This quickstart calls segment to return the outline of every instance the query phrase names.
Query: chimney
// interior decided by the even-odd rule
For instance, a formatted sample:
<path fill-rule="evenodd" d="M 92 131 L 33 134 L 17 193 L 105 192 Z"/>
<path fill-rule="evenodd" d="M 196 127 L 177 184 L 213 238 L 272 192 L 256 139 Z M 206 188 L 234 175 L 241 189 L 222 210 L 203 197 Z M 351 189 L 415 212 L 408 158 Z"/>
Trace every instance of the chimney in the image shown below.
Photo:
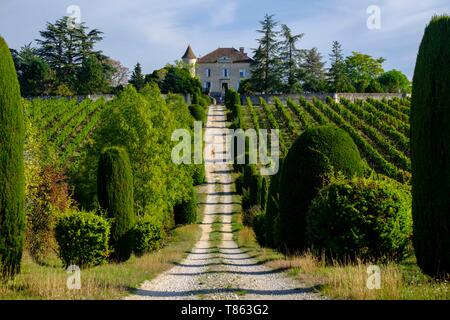
<path fill-rule="evenodd" d="M 244 51 L 244 47 L 240 47 L 239 50 L 241 53 L 246 53 Z"/>

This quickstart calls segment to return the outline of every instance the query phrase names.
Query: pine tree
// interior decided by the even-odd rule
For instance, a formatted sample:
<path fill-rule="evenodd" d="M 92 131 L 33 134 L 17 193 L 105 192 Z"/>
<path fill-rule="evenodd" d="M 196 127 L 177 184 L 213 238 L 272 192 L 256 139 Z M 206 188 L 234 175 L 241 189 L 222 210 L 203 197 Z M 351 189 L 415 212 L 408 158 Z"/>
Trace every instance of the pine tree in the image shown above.
<path fill-rule="evenodd" d="M 334 92 L 341 92 L 354 91 L 349 80 L 346 72 L 346 68 L 345 61 L 341 44 L 337 41 L 334 41 L 332 45 L 332 51 L 330 55 L 329 54 L 331 67 L 328 72 L 328 81 L 330 89 Z"/>
<path fill-rule="evenodd" d="M 301 66 L 301 71 L 303 78 L 303 90 L 311 92 L 321 92 L 326 91 L 327 87 L 326 78 L 325 62 L 322 61 L 322 57 L 316 48 L 312 48 L 311 50 L 307 50 L 305 54 L 305 59 Z"/>
<path fill-rule="evenodd" d="M 251 82 L 256 91 L 264 93 L 276 93 L 280 91 L 282 86 L 281 73 L 281 60 L 279 56 L 280 45 L 277 38 L 279 33 L 276 29 L 278 22 L 274 19 L 274 15 L 270 15 L 266 14 L 263 21 L 260 21 L 261 29 L 256 31 L 262 35 L 260 39 L 257 38 L 258 48 L 253 50 L 254 52 L 252 67 L 252 75 Z"/>
<path fill-rule="evenodd" d="M 412 189 L 413 203 L 412 207 L 413 223 L 413 241 L 418 264 L 426 273 L 433 276 L 448 277 L 450 273 L 450 239 L 449 235 L 450 225 L 450 89 L 450 16 L 434 17 L 426 28 L 419 50 L 413 80 L 413 85 L 411 105 L 411 144 L 412 166 Z"/>
<path fill-rule="evenodd" d="M 25 227 L 24 198 L 24 132 L 23 115 L 19 85 L 13 61 L 7 44 L 0 36 L 0 278 L 9 278 L 20 272 L 20 267 L 24 237 Z"/>
<path fill-rule="evenodd" d="M 67 84 L 71 89 L 75 88 L 78 70 L 81 66 L 82 62 L 90 56 L 94 55 L 103 63 L 106 59 L 102 52 L 94 50 L 94 45 L 103 39 L 102 32 L 97 29 L 88 30 L 84 23 L 74 25 L 71 21 L 69 17 L 64 17 L 53 23 L 47 23 L 46 29 L 40 32 L 42 39 L 37 39 L 36 41 L 40 47 L 38 51 L 40 56 L 50 65 L 51 69 L 55 71 L 59 84 Z"/>
<path fill-rule="evenodd" d="M 107 212 L 109 217 L 114 219 L 111 231 L 111 244 L 114 249 L 113 256 L 114 260 L 122 261 L 126 260 L 130 257 L 133 247 L 131 231 L 135 223 L 136 218 L 134 213 L 133 182 L 132 171 L 129 158 L 125 149 L 117 147 L 111 147 L 103 150 L 99 159 L 97 181 L 97 193 L 100 206 Z"/>
<path fill-rule="evenodd" d="M 132 73 L 129 83 L 130 83 L 138 90 L 139 90 L 144 87 L 145 83 L 145 80 L 140 63 L 138 62 L 135 67 Z"/>
<path fill-rule="evenodd" d="M 303 33 L 295 35 L 292 34 L 292 32 L 288 26 L 283 24 L 281 27 L 282 31 L 283 40 L 281 41 L 281 45 L 280 56 L 282 61 L 283 71 L 283 78 L 285 82 L 285 92 L 290 93 L 295 93 L 301 90 L 300 85 L 298 82 L 298 69 L 300 62 L 301 55 L 301 51 L 296 47 L 297 43 L 304 35 Z"/>

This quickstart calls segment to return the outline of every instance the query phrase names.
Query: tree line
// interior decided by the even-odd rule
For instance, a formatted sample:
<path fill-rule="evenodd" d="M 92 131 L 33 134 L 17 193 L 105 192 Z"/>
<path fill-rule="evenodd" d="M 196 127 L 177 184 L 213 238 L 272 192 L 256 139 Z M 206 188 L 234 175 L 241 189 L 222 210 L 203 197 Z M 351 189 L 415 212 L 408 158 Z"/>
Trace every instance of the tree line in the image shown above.
<path fill-rule="evenodd" d="M 409 93 L 411 89 L 410 81 L 401 71 L 395 70 L 385 71 L 382 65 L 385 61 L 383 57 L 377 58 L 355 51 L 349 56 L 345 57 L 342 46 L 338 41 L 334 41 L 329 56 L 330 67 L 326 68 L 324 58 L 317 48 L 307 49 L 300 49 L 298 44 L 305 34 L 294 34 L 286 24 L 280 24 L 273 15 L 266 14 L 264 18 L 260 23 L 261 28 L 257 31 L 261 36 L 257 41 L 258 47 L 253 50 L 253 61 L 251 65 L 252 74 L 250 79 L 241 82 L 240 93 L 252 93 L 256 92 L 272 94 L 277 93 L 328 92 L 388 92 Z"/>
<path fill-rule="evenodd" d="M 84 23 L 74 24 L 70 17 L 64 17 L 53 23 L 47 23 L 46 28 L 39 32 L 41 37 L 35 41 L 37 45 L 32 47 L 32 43 L 24 46 L 18 50 L 10 49 L 16 69 L 23 96 L 53 95 L 72 96 L 76 94 L 110 93 L 114 87 L 126 83 L 128 79 L 128 69 L 121 65 L 119 61 L 114 60 L 94 48 L 103 38 L 103 32 L 97 29 L 90 29 Z"/>

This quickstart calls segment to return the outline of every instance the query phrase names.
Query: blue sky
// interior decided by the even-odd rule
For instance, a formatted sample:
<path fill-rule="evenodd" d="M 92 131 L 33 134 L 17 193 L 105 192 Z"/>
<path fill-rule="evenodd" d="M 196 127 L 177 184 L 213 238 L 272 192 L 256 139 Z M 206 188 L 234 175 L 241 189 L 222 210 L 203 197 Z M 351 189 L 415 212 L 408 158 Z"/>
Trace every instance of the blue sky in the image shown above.
<path fill-rule="evenodd" d="M 0 0 L 0 33 L 13 48 L 18 48 L 39 37 L 38 31 L 43 29 L 47 21 L 53 22 L 65 15 L 69 5 L 78 5 L 81 10 L 81 18 L 89 27 L 103 30 L 105 38 L 98 47 L 111 57 L 118 60 L 131 69 L 137 61 L 141 62 L 146 74 L 180 58 L 189 42 L 197 55 L 203 55 L 219 47 L 245 47 L 248 53 L 255 47 L 256 31 L 259 27 L 258 21 L 267 13 L 274 14 L 278 20 L 290 26 L 295 33 L 306 33 L 299 44 L 301 48 L 317 47 L 327 59 L 333 39 L 341 42 L 346 54 L 357 51 L 388 59 L 384 65 L 386 70 L 395 68 L 404 71 L 411 79 L 413 72 L 417 50 L 425 27 L 433 14 L 450 13 L 450 0 L 317 0 L 313 1 L 295 0 L 155 0 L 39 0 Z M 381 10 L 381 30 L 368 30 L 366 23 L 369 16 L 366 11 L 369 5 L 377 5 Z"/>

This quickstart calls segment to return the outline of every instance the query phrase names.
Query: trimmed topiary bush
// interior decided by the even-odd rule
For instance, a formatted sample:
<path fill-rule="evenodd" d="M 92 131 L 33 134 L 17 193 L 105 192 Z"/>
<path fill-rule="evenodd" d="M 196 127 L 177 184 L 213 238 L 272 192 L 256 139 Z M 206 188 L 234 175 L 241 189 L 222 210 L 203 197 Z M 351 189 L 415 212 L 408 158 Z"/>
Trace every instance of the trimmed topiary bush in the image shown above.
<path fill-rule="evenodd" d="M 236 193 L 242 195 L 243 191 L 244 183 L 244 178 L 243 174 L 240 174 L 236 179 L 235 181 Z"/>
<path fill-rule="evenodd" d="M 192 186 L 189 199 L 174 207 L 174 214 L 175 224 L 186 224 L 195 223 L 197 220 L 197 208 L 198 204 L 196 190 Z"/>
<path fill-rule="evenodd" d="M 268 193 L 270 182 L 270 178 L 267 176 L 261 176 L 261 181 L 260 198 L 259 203 L 261 207 L 262 211 L 265 211 L 265 207 L 267 202 Z"/>
<path fill-rule="evenodd" d="M 133 182 L 132 171 L 129 158 L 125 149 L 117 147 L 111 147 L 103 150 L 100 156 L 98 165 L 97 186 L 97 191 L 99 204 L 107 213 L 109 218 L 113 218 L 111 232 L 111 246 L 113 250 L 111 256 L 114 260 L 121 261 L 125 261 L 130 257 L 133 247 L 133 237 L 132 232 L 136 219 L 133 207 L 134 206 L 133 193 Z"/>
<path fill-rule="evenodd" d="M 200 102 L 199 93 L 195 92 L 194 92 L 192 96 L 192 100 L 191 103 L 192 105 L 196 105 L 200 104 Z"/>
<path fill-rule="evenodd" d="M 152 216 L 146 215 L 138 220 L 134 228 L 134 253 L 138 256 L 142 256 L 144 253 L 156 250 L 158 250 L 165 235 L 163 226 L 161 222 L 156 218 Z"/>
<path fill-rule="evenodd" d="M 265 230 L 266 220 L 266 215 L 261 210 L 254 215 L 252 222 L 252 225 L 255 235 L 257 242 L 262 246 L 266 245 L 266 234 Z"/>
<path fill-rule="evenodd" d="M 250 192 L 250 201 L 252 205 L 261 205 L 260 201 L 261 201 L 262 180 L 262 176 L 255 169 L 251 177 L 251 181 L 249 190 Z"/>
<path fill-rule="evenodd" d="M 205 166 L 202 164 L 198 164 L 200 165 L 194 165 L 193 178 L 193 182 L 195 186 L 198 185 L 204 184 L 206 180 L 205 171 Z"/>
<path fill-rule="evenodd" d="M 427 27 L 420 46 L 414 73 L 411 106 L 411 142 L 412 182 L 414 233 L 414 246 L 418 264 L 424 272 L 432 276 L 445 277 L 450 275 L 450 117 L 450 16 L 441 16 L 433 18 Z"/>
<path fill-rule="evenodd" d="M 289 251 L 302 251 L 306 246 L 305 231 L 306 223 L 305 218 L 309 205 L 320 189 L 327 184 L 330 178 L 334 173 L 341 172 L 345 177 L 362 176 L 365 169 L 357 147 L 351 138 L 344 130 L 329 126 L 320 126 L 305 131 L 293 144 L 284 161 L 279 184 L 279 230 L 280 248 Z"/>
<path fill-rule="evenodd" d="M 279 159 L 279 169 L 278 173 L 270 178 L 269 188 L 268 191 L 265 208 L 266 233 L 265 240 L 267 246 L 272 247 L 276 247 L 275 234 L 277 232 L 275 226 L 276 226 L 275 221 L 279 214 L 279 183 L 281 172 L 282 164 L 284 159 Z"/>
<path fill-rule="evenodd" d="M 364 261 L 383 261 L 394 260 L 398 261 L 405 257 L 412 233 L 411 198 L 410 192 L 401 184 L 391 181 L 378 181 L 358 178 L 350 180 L 336 181 L 321 190 L 317 196 L 312 202 L 306 218 L 307 226 L 306 234 L 309 246 L 319 254 L 325 253 L 326 257 L 343 261 L 360 259 Z"/>
<path fill-rule="evenodd" d="M 250 188 L 250 187 L 252 183 L 252 178 L 257 172 L 256 165 L 246 164 L 243 166 L 243 187 L 246 188 Z"/>
<path fill-rule="evenodd" d="M 20 267 L 25 230 L 24 193 L 24 161 L 23 157 L 24 151 L 24 123 L 19 84 L 17 78 L 16 72 L 9 48 L 4 39 L 0 37 L 0 277 L 9 278 L 20 272 Z"/>
<path fill-rule="evenodd" d="M 199 103 L 206 111 L 206 109 L 210 104 L 211 106 L 211 101 L 210 97 L 206 95 L 202 95 L 199 100 L 199 101 L 198 105 Z"/>
<path fill-rule="evenodd" d="M 192 104 L 194 105 L 189 106 L 189 110 L 194 119 L 198 121 L 202 121 L 204 124 L 206 121 L 206 113 L 202 106 L 201 106 L 197 104 Z"/>
<path fill-rule="evenodd" d="M 55 229 L 55 233 L 59 248 L 59 255 L 65 266 L 74 265 L 84 268 L 106 263 L 109 255 L 109 246 L 110 226 L 107 220 L 99 216 L 93 212 L 80 212 L 74 211 L 66 214 L 59 218 Z"/>

